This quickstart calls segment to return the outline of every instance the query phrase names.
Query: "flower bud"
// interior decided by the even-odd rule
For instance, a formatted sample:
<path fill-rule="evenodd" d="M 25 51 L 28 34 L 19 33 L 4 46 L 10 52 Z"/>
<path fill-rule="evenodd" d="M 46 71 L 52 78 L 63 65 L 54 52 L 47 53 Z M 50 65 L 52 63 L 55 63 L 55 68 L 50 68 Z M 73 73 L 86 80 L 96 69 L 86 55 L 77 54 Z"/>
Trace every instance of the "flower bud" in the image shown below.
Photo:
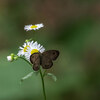
<path fill-rule="evenodd" d="M 25 41 L 26 43 L 31 41 L 33 39 L 26 39 Z"/>
<path fill-rule="evenodd" d="M 16 56 L 15 55 L 14 60 L 17 60 L 18 58 L 18 56 Z"/>
<path fill-rule="evenodd" d="M 12 52 L 10 55 L 13 59 L 14 55 Z"/>
<path fill-rule="evenodd" d="M 7 56 L 7 59 L 9 62 L 13 61 L 13 57 L 11 56 Z"/>

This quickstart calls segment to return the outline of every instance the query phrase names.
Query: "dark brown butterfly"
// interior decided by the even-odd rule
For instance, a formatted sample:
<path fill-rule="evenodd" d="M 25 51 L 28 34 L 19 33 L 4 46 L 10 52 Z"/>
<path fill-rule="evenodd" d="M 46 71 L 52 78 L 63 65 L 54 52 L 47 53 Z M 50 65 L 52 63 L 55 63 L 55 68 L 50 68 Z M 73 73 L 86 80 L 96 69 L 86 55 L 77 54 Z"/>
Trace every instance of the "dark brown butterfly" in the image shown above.
<path fill-rule="evenodd" d="M 56 60 L 59 55 L 59 51 L 57 50 L 49 50 L 47 51 L 46 51 L 42 53 L 38 52 L 40 53 L 35 53 L 30 56 L 30 60 L 33 65 L 33 70 L 37 71 L 38 69 L 39 71 L 40 65 L 45 69 L 48 69 L 52 67 L 53 66 L 53 62 L 52 61 Z"/>

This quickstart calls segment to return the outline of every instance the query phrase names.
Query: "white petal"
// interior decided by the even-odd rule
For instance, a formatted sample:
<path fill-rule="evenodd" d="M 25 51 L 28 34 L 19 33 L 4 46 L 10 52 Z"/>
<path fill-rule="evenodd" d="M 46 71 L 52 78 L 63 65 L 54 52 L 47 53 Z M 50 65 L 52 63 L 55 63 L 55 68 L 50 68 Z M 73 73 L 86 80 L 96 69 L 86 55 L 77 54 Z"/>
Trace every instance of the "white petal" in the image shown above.
<path fill-rule="evenodd" d="M 7 56 L 7 59 L 8 61 L 12 61 L 13 60 L 11 56 Z"/>
<path fill-rule="evenodd" d="M 21 47 L 19 47 L 19 49 L 24 49 Z"/>

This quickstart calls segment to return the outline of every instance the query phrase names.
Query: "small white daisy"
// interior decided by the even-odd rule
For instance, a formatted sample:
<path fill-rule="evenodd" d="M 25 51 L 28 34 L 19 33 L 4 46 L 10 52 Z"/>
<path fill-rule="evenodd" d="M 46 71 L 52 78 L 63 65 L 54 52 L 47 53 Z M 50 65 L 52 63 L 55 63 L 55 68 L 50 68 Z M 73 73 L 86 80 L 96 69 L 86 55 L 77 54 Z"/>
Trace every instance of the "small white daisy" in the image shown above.
<path fill-rule="evenodd" d="M 24 43 L 22 47 L 19 47 L 20 50 L 19 50 L 17 55 L 19 56 L 23 56 L 27 51 L 27 48 L 30 48 L 30 45 L 32 45 L 33 41 L 29 42 Z"/>
<path fill-rule="evenodd" d="M 45 26 L 41 23 L 42 24 L 38 24 L 32 25 L 33 24 L 29 25 L 25 25 L 24 30 L 28 31 L 31 30 L 38 30 L 40 28 Z"/>
<path fill-rule="evenodd" d="M 37 41 L 33 43 L 30 45 L 31 46 L 27 48 L 27 52 L 25 52 L 25 57 L 29 62 L 30 60 L 30 56 L 33 54 L 38 52 L 43 53 L 45 50 L 45 48 L 41 45 L 37 43 Z"/>
<path fill-rule="evenodd" d="M 13 57 L 11 56 L 7 56 L 7 59 L 9 62 L 13 61 Z"/>

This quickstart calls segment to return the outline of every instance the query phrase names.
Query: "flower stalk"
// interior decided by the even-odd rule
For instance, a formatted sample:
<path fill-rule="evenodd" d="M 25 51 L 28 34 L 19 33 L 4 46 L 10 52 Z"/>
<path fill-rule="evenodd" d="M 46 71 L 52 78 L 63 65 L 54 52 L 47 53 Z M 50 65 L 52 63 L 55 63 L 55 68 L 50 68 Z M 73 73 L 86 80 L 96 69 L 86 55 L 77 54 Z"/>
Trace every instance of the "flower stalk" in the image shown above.
<path fill-rule="evenodd" d="M 46 95 L 44 82 L 44 77 L 40 68 L 39 72 L 40 70 L 40 75 L 41 77 L 43 90 L 44 100 L 46 100 Z"/>
<path fill-rule="evenodd" d="M 46 100 L 46 94 L 45 90 L 44 77 L 47 76 L 51 76 L 54 81 L 56 81 L 57 80 L 55 75 L 54 75 L 51 73 L 47 73 L 47 69 L 51 68 L 53 64 L 53 60 L 56 60 L 59 55 L 59 51 L 57 50 L 49 50 L 45 51 L 45 48 L 40 44 L 36 42 L 38 41 L 34 41 L 31 39 L 28 40 L 27 39 L 23 45 L 19 47 L 19 51 L 18 51 L 17 55 L 13 54 L 13 53 L 8 56 L 7 55 L 7 59 L 10 63 L 11 62 L 20 58 L 21 59 L 28 63 L 33 69 L 37 74 L 39 71 L 42 83 L 43 92 L 44 98 L 44 100 Z M 24 30 L 28 31 L 33 30 L 37 30 L 45 26 L 41 23 L 40 24 L 30 25 L 25 25 Z M 20 80 L 23 81 L 28 78 L 32 76 L 33 72 L 33 71 L 27 75 Z M 46 70 L 42 70 L 39 66 L 41 65 L 42 68 Z"/>
<path fill-rule="evenodd" d="M 41 70 L 41 68 L 39 71 L 40 73 L 42 84 L 43 91 L 44 99 L 45 100 L 46 100 L 46 94 L 45 89 L 44 78 L 46 71 L 45 71 L 43 75 Z M 22 57 L 18 57 L 20 58 L 27 62 L 31 67 L 32 65 L 32 64 L 24 58 Z"/>

